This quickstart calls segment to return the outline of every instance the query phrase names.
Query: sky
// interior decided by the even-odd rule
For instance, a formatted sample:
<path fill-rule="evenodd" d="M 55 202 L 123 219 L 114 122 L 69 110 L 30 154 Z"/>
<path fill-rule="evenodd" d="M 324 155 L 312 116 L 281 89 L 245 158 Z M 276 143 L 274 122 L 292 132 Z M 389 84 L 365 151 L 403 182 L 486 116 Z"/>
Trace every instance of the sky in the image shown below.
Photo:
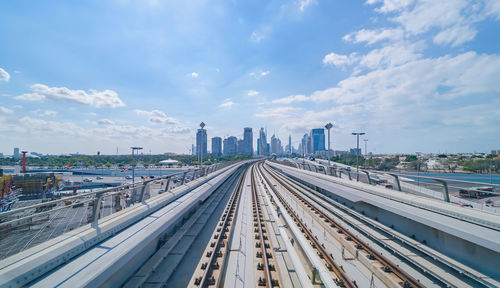
<path fill-rule="evenodd" d="M 200 121 L 206 123 L 208 137 L 243 136 L 243 127 L 253 127 L 255 141 L 259 127 L 267 128 L 269 136 L 276 134 L 285 144 L 291 134 L 293 146 L 297 147 L 301 137 L 313 129 L 332 121 L 332 149 L 346 150 L 357 145 L 352 132 L 366 132 L 368 151 L 376 153 L 454 152 L 486 152 L 500 148 L 500 0 L 374 0 L 354 1 L 326 0 L 210 1 L 206 0 L 168 1 L 111 0 L 107 1 L 0 1 L 0 151 L 9 156 L 15 147 L 44 154 L 83 153 L 121 154 L 130 153 L 130 146 L 142 146 L 144 153 L 189 153 Z"/>

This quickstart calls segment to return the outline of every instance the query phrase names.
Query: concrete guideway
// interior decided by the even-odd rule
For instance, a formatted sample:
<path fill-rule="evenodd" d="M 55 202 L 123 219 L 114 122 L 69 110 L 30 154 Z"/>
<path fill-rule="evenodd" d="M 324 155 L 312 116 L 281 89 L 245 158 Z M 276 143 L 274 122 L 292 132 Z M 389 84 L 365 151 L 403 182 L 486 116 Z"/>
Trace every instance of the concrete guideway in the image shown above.
<path fill-rule="evenodd" d="M 498 265 L 493 263 L 500 261 L 496 248 L 500 240 L 498 231 L 466 220 L 478 217 L 482 214 L 487 221 L 500 224 L 494 215 L 471 209 L 461 209 L 451 204 L 394 191 L 388 191 L 363 183 L 357 183 L 318 173 L 305 171 L 274 163 L 269 163 L 269 165 L 313 188 L 330 198 L 333 202 L 347 204 L 350 212 L 362 212 L 372 216 L 370 222 L 365 222 L 369 225 L 381 225 L 386 224 L 385 229 L 394 230 L 394 239 L 401 242 L 413 243 L 413 247 L 421 247 L 426 250 L 425 254 L 431 258 L 437 259 L 459 273 L 476 278 L 486 286 L 495 287 L 500 283 L 491 277 L 498 277 Z M 439 212 L 448 209 L 447 213 L 437 213 L 432 210 L 417 208 L 420 204 L 434 209 Z M 459 215 L 452 217 L 447 215 L 459 212 L 473 214 L 471 215 Z M 396 231 L 391 227 L 398 227 L 402 232 Z M 416 205 L 406 205 L 409 200 Z M 373 193 L 368 193 L 368 189 L 374 189 Z M 387 197 L 381 197 L 383 193 L 387 193 Z M 399 198 L 403 201 L 393 201 Z M 491 245 L 485 250 L 485 245 Z M 446 247 L 442 245 L 448 241 Z M 422 242 L 429 243 L 422 246 Z M 454 232 L 452 236 L 447 234 Z M 412 237 L 420 240 L 415 241 Z M 433 236 L 438 238 L 432 240 Z M 428 240 L 423 242 L 422 238 Z"/>
<path fill-rule="evenodd" d="M 174 189 L 169 192 L 147 200 L 143 203 L 124 210 L 99 220 L 95 225 L 88 225 L 64 234 L 58 237 L 3 260 L 0 269 L 0 287 L 16 287 L 27 284 L 48 273 L 53 269 L 65 263 L 67 263 L 43 280 L 53 284 L 60 283 L 71 286 L 69 279 L 74 279 L 79 286 L 96 283 L 104 283 L 108 280 L 102 277 L 112 277 L 113 273 L 103 273 L 106 267 L 112 270 L 121 267 L 115 263 L 120 262 L 122 266 L 127 264 L 126 257 L 122 258 L 123 255 L 132 255 L 142 250 L 142 257 L 149 257 L 148 253 L 154 252 L 156 239 L 166 227 L 183 214 L 182 212 L 198 200 L 204 200 L 223 180 L 231 175 L 239 164 L 231 166 L 190 182 Z M 116 234 L 103 246 L 91 247 Z M 86 261 L 94 264 L 90 266 L 85 266 Z M 84 252 L 86 252 L 74 260 L 70 260 Z M 79 267 L 86 267 L 85 271 L 81 271 Z M 142 247 L 139 249 L 132 249 L 135 247 Z M 94 271 L 92 267 L 98 267 Z"/>
<path fill-rule="evenodd" d="M 499 239 L 486 239 L 492 235 L 498 235 L 493 214 L 478 222 L 480 210 L 463 215 L 450 204 L 347 180 L 315 172 L 301 170 L 267 161 L 253 161 L 241 162 L 204 176 L 124 210 L 105 217 L 90 225 L 80 228 L 8 258 L 0 267 L 0 287 L 14 287 L 29 285 L 35 287 L 71 286 L 102 287 L 162 287 L 166 286 L 181 287 L 472 287 L 500 287 L 496 274 L 475 263 L 483 260 L 491 265 L 500 260 L 492 254 L 484 256 L 485 245 L 494 245 Z M 462 254 L 462 259 L 440 246 L 436 238 Z M 472 233 L 481 242 L 472 242 Z M 468 229 L 467 233 L 457 233 Z"/>

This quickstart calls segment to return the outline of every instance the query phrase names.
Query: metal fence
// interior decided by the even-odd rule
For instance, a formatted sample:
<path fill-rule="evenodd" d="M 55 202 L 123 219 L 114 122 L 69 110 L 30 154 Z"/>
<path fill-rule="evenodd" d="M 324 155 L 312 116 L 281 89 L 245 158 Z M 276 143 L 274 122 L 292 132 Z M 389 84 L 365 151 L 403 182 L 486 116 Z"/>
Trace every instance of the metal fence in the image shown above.
<path fill-rule="evenodd" d="M 469 206 L 488 212 L 496 213 L 500 213 L 500 208 L 487 203 L 485 198 L 488 196 L 500 196 L 500 185 L 490 183 L 466 181 L 462 180 L 395 173 L 380 171 L 371 171 L 360 169 L 358 175 L 354 169 L 338 166 L 332 166 L 316 165 L 308 163 L 299 163 L 295 162 L 295 167 L 305 170 L 324 174 L 351 180 L 363 182 L 372 185 L 382 185 L 387 188 L 409 193 L 411 193 L 442 200 L 446 202 L 453 202 L 458 205 Z M 465 198 L 459 196 L 461 191 L 475 192 L 476 196 L 472 199 L 469 197 Z M 494 191 L 487 191 L 478 189 L 473 186 L 490 186 Z M 294 166 L 289 163 L 288 166 Z"/>
<path fill-rule="evenodd" d="M 228 162 L 207 166 L 133 183 L 128 183 L 115 187 L 95 190 L 57 199 L 19 201 L 12 210 L 0 213 L 0 260 L 77 228 L 132 206 L 156 195 L 161 194 L 183 184 L 232 164 Z"/>

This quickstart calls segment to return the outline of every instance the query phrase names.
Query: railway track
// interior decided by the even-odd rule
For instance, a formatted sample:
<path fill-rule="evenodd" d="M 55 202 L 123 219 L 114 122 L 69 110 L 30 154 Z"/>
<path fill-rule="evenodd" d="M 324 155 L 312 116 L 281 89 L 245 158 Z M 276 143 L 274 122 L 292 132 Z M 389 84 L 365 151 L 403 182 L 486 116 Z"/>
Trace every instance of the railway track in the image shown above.
<path fill-rule="evenodd" d="M 236 185 L 213 234 L 212 240 L 205 250 L 205 252 L 200 262 L 191 279 L 189 286 L 192 287 L 209 287 L 211 286 L 218 287 L 222 281 L 223 277 L 223 272 L 229 247 L 229 240 L 232 234 L 233 228 L 233 221 L 235 212 L 238 206 L 243 186 L 244 176 L 248 170 L 248 166 Z"/>
<path fill-rule="evenodd" d="M 257 264 L 257 269 L 264 271 L 264 277 L 259 277 L 258 284 L 259 286 L 272 287 L 280 286 L 277 277 L 273 277 L 272 274 L 276 274 L 276 265 L 271 263 L 274 257 L 268 241 L 267 230 L 264 223 L 262 214 L 263 214 L 260 200 L 258 196 L 254 171 L 254 167 L 252 166 L 250 180 L 251 178 L 252 201 L 253 219 L 255 230 L 256 247 L 261 250 L 257 252 L 256 257 L 262 259 L 262 262 Z"/>
<path fill-rule="evenodd" d="M 399 284 L 404 287 L 422 287 L 423 283 L 414 277 L 414 273 L 409 273 L 403 270 L 399 261 L 394 261 L 384 256 L 390 253 L 375 251 L 372 247 L 376 244 L 392 254 L 409 266 L 420 272 L 423 277 L 431 279 L 437 286 L 448 287 L 497 287 L 498 282 L 453 260 L 430 248 L 422 245 L 409 237 L 403 235 L 335 201 L 329 197 L 304 185 L 267 168 L 263 168 L 294 197 L 308 208 L 315 214 L 319 215 L 327 223 L 339 234 L 345 235 L 344 239 L 352 243 L 355 248 L 355 255 L 362 253 L 367 253 L 370 260 L 380 262 L 380 269 L 385 273 L 376 273 L 380 275 L 391 273 L 400 279 Z M 333 217 L 328 215 L 333 213 Z"/>

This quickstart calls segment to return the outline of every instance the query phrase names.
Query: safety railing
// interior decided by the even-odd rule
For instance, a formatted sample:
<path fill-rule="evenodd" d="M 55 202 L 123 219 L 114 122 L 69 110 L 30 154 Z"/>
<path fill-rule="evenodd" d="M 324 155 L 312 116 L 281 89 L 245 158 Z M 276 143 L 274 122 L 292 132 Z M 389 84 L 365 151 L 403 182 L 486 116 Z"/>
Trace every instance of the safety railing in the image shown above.
<path fill-rule="evenodd" d="M 430 197 L 440 199 L 446 202 L 453 202 L 462 206 L 469 206 L 490 212 L 500 213 L 500 209 L 493 206 L 493 204 L 489 204 L 476 201 L 471 201 L 471 198 L 479 199 L 483 199 L 487 196 L 500 196 L 500 184 L 477 182 L 446 178 L 422 176 L 382 171 L 371 171 L 359 169 L 359 181 L 372 185 L 382 185 L 387 188 L 410 193 L 416 193 Z M 339 166 L 331 166 L 317 165 L 309 163 L 300 163 L 296 162 L 295 166 L 300 169 L 324 174 L 355 181 L 357 178 L 355 169 L 351 169 Z M 492 188 L 492 192 L 478 189 L 472 186 L 487 186 Z M 476 196 L 464 198 L 459 196 L 468 194 Z"/>
<path fill-rule="evenodd" d="M 25 207 L 13 208 L 12 210 L 0 213 L 0 260 L 60 235 L 64 233 L 100 219 L 144 201 L 153 196 L 167 192 L 174 188 L 218 170 L 232 164 L 228 162 L 211 165 L 132 183 L 128 183 L 115 187 L 99 189 L 70 196 L 46 201 L 38 200 L 18 201 Z M 34 203 L 30 205 L 26 203 Z"/>

